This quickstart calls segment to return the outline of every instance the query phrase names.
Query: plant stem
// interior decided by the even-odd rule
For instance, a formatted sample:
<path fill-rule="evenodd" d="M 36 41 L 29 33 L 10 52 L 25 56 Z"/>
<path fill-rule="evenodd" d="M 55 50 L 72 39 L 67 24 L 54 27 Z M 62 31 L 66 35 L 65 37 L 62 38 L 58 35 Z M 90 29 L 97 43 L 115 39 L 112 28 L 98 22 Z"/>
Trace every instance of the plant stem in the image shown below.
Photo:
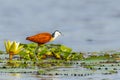
<path fill-rule="evenodd" d="M 11 61 L 13 57 L 13 55 L 11 54 L 9 54 L 9 60 Z"/>

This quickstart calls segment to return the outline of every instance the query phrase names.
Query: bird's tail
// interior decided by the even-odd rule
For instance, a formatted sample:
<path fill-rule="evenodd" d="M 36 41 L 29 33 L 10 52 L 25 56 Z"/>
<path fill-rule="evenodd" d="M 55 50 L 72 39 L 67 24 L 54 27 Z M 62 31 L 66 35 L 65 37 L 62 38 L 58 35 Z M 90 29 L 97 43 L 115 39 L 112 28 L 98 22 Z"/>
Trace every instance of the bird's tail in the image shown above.
<path fill-rule="evenodd" d="M 29 40 L 30 37 L 27 37 L 26 40 Z"/>

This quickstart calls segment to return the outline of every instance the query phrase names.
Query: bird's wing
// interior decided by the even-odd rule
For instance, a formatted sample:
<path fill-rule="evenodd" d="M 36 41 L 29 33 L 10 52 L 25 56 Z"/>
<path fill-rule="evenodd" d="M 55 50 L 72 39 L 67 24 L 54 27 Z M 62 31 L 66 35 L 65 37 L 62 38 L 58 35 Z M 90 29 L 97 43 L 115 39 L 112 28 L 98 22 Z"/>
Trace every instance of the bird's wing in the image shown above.
<path fill-rule="evenodd" d="M 50 41 L 52 37 L 50 33 L 39 33 L 41 34 L 37 34 L 33 36 L 28 37 L 27 40 L 29 40 L 37 43 L 42 44 L 46 43 Z"/>

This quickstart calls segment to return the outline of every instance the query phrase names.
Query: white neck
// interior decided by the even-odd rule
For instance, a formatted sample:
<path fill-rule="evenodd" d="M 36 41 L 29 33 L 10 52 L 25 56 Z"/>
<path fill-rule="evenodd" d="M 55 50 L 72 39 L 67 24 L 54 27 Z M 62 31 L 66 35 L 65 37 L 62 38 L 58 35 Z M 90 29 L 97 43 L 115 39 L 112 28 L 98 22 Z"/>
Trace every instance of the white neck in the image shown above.
<path fill-rule="evenodd" d="M 60 35 L 55 34 L 53 38 L 53 40 L 54 40 Z"/>

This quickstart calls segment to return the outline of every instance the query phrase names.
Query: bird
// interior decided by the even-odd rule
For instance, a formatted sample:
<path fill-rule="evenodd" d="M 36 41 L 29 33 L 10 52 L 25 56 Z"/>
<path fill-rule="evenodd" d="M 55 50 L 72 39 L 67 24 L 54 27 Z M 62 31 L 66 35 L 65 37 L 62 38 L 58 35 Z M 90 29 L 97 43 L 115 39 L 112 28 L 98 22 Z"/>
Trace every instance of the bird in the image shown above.
<path fill-rule="evenodd" d="M 45 32 L 39 33 L 32 36 L 27 37 L 26 40 L 27 40 L 37 43 L 39 45 L 44 44 L 48 42 L 54 41 L 57 37 L 61 35 L 61 32 L 59 30 L 55 30 L 57 31 L 53 31 L 55 32 L 51 34 L 52 33 Z"/>
<path fill-rule="evenodd" d="M 62 34 L 59 30 L 55 30 L 52 34 L 48 32 L 44 32 L 36 34 L 32 36 L 27 37 L 26 40 L 30 40 L 29 41 L 37 43 L 38 45 L 35 50 L 35 51 L 36 56 L 35 54 L 36 58 L 37 59 L 37 53 L 39 46 L 44 44 L 55 40 L 58 36 L 62 35 Z"/>

